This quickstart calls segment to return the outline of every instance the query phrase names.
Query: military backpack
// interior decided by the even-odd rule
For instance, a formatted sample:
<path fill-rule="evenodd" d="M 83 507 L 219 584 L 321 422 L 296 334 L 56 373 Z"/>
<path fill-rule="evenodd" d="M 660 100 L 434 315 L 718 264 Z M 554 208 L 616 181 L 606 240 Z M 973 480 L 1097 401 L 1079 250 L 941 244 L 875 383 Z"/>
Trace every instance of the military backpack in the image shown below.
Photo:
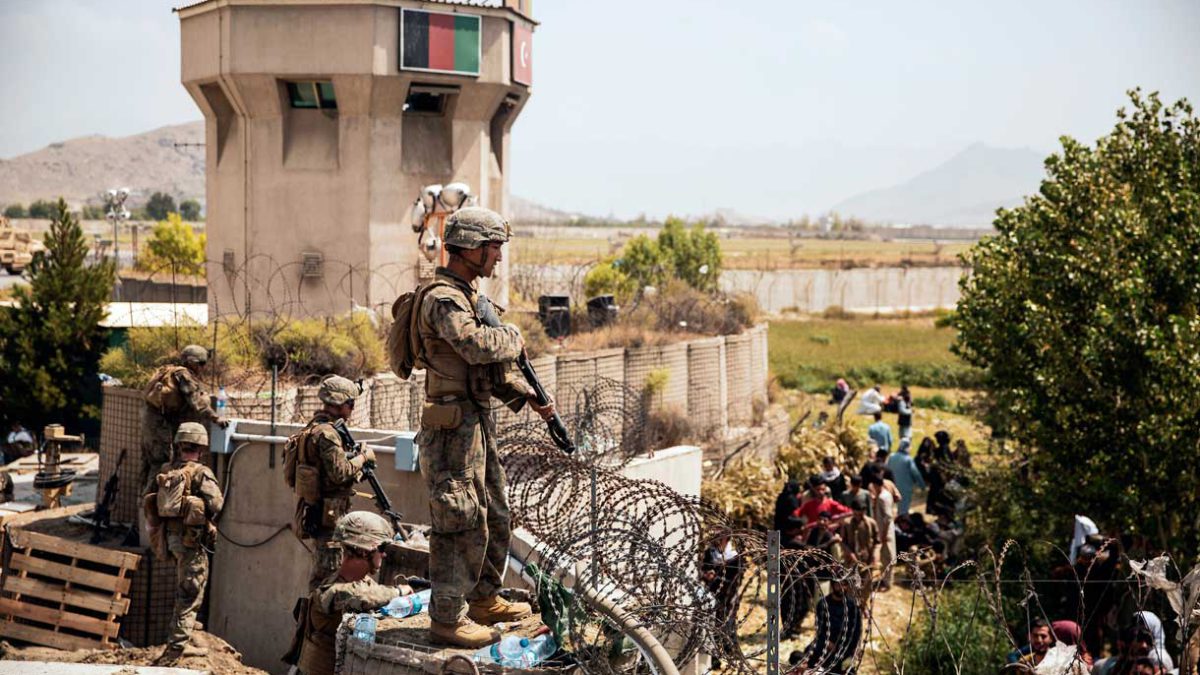
<path fill-rule="evenodd" d="M 177 376 L 188 369 L 182 366 L 166 366 L 158 370 L 143 392 L 146 403 L 164 413 L 175 412 L 183 408 L 184 400 L 178 385 Z"/>
<path fill-rule="evenodd" d="M 392 306 L 393 322 L 389 330 L 387 346 L 392 371 L 402 379 L 408 379 L 423 354 L 423 348 L 418 329 L 420 310 L 427 292 L 438 286 L 452 286 L 449 282 L 436 280 L 399 296 Z"/>

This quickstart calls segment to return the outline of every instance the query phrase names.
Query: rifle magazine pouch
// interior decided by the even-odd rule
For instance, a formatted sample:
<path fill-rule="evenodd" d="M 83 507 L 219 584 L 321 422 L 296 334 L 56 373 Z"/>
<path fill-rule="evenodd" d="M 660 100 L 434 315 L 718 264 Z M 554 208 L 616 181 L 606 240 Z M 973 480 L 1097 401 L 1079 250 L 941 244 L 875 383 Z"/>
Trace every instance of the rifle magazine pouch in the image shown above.
<path fill-rule="evenodd" d="M 295 492 L 298 497 L 311 504 L 317 503 L 320 499 L 320 477 L 318 468 L 308 464 L 297 464 L 295 468 Z"/>
<path fill-rule="evenodd" d="M 294 513 L 291 525 L 293 534 L 300 540 L 310 539 L 311 535 L 306 526 L 307 513 L 310 507 L 303 499 L 297 499 Z"/>
<path fill-rule="evenodd" d="M 449 430 L 458 428 L 462 424 L 463 414 L 461 406 L 456 403 L 444 403 L 426 402 L 422 408 L 421 423 L 422 429 L 431 430 Z"/>
<path fill-rule="evenodd" d="M 481 514 L 480 504 L 475 488 L 472 471 L 469 469 L 463 472 L 440 472 L 430 495 L 431 522 L 433 531 L 442 534 L 450 534 L 469 530 L 478 526 Z"/>
<path fill-rule="evenodd" d="M 206 524 L 207 520 L 205 510 L 205 505 L 202 499 L 198 497 L 189 495 L 184 498 L 184 506 L 182 512 L 182 521 L 185 526 L 201 526 Z"/>

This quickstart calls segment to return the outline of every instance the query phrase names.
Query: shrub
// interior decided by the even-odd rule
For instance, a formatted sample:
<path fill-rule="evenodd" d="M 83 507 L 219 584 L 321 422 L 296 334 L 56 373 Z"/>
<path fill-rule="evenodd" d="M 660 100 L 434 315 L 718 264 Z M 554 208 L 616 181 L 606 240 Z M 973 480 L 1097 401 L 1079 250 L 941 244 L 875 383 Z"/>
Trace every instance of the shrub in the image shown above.
<path fill-rule="evenodd" d="M 287 364 L 283 371 L 294 379 L 314 380 L 331 373 L 352 379 L 358 379 L 382 370 L 385 363 L 385 351 L 382 340 L 369 318 L 357 313 L 338 318 L 315 318 L 291 321 L 273 333 L 265 332 L 258 334 L 261 345 L 277 345 L 287 357 Z"/>
<path fill-rule="evenodd" d="M 169 214 L 178 211 L 175 200 L 171 195 L 161 192 L 156 192 L 151 195 L 144 208 L 146 215 L 151 218 L 158 221 L 162 221 L 167 219 Z"/>
<path fill-rule="evenodd" d="M 904 638 L 899 649 L 903 659 L 903 672 L 926 673 L 957 673 L 961 675 L 991 675 L 998 672 L 1012 646 L 1002 624 L 992 611 L 987 594 L 978 584 L 964 581 L 960 584 L 950 585 L 936 595 L 936 604 L 931 615 L 926 615 Z"/>
<path fill-rule="evenodd" d="M 646 422 L 646 436 L 652 449 L 662 449 L 677 446 L 682 444 L 693 436 L 693 429 L 690 421 L 686 414 L 676 407 L 669 407 L 654 410 L 648 414 Z"/>
<path fill-rule="evenodd" d="M 30 204 L 28 211 L 28 217 L 36 219 L 51 219 L 55 217 L 56 213 L 56 208 L 54 202 L 39 199 Z"/>
<path fill-rule="evenodd" d="M 185 220 L 192 222 L 197 221 L 201 219 L 201 205 L 197 200 L 191 199 L 181 201 L 179 212 L 181 217 Z"/>
<path fill-rule="evenodd" d="M 10 204 L 5 209 L 3 215 L 8 218 L 24 218 L 28 217 L 28 212 L 23 204 Z"/>
<path fill-rule="evenodd" d="M 211 350 L 207 378 L 223 381 L 247 370 L 260 368 L 263 362 L 260 344 L 252 338 L 250 330 L 243 324 L 228 325 L 222 322 L 217 324 L 216 345 L 214 350 L 212 327 L 195 324 L 187 324 L 175 327 L 129 329 L 125 343 L 106 352 L 100 362 L 100 371 L 119 379 L 127 386 L 139 388 L 147 384 L 156 367 L 173 361 L 181 348 L 189 344 L 199 344 Z"/>
<path fill-rule="evenodd" d="M 774 466 L 756 457 L 745 457 L 728 465 L 718 478 L 703 480 L 701 492 L 702 498 L 724 513 L 733 527 L 763 530 L 769 529 L 773 526 L 774 500 L 781 490 L 784 482 L 779 476 Z"/>
<path fill-rule="evenodd" d="M 616 258 L 609 258 L 594 266 L 586 274 L 583 281 L 585 296 L 590 298 L 602 295 L 613 295 L 619 305 L 623 305 L 631 300 L 639 289 L 635 280 L 631 278 L 615 264 Z"/>

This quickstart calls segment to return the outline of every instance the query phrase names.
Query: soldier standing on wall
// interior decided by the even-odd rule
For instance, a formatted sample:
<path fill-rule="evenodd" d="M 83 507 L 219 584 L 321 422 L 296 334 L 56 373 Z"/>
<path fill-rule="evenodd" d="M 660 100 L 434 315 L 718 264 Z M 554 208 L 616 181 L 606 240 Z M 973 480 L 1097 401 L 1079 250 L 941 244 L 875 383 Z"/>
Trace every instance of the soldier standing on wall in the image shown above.
<path fill-rule="evenodd" d="M 176 563 L 176 585 L 174 610 L 166 649 L 157 661 L 156 665 L 170 664 L 184 656 L 201 656 L 207 653 L 206 649 L 192 644 L 191 639 L 197 613 L 202 603 L 209 570 L 208 551 L 215 543 L 215 527 L 212 522 L 223 508 L 223 496 L 212 471 L 199 462 L 201 452 L 208 448 L 208 434 L 204 426 L 195 422 L 183 422 L 174 438 L 179 458 L 164 465 L 155 478 L 155 490 L 146 495 L 144 505 L 154 547 L 161 560 L 168 551 Z"/>
<path fill-rule="evenodd" d="M 293 530 L 302 539 L 312 539 L 314 544 L 313 563 L 309 581 L 310 592 L 339 568 L 342 548 L 333 539 L 334 528 L 339 519 L 349 511 L 354 484 L 361 479 L 363 466 L 376 458 L 368 447 L 356 455 L 347 442 L 349 435 L 345 430 L 345 421 L 352 413 L 361 390 L 358 384 L 342 376 L 328 375 L 321 382 L 317 396 L 324 405 L 301 431 L 289 439 L 285 454 L 285 477 L 297 496 Z"/>
<path fill-rule="evenodd" d="M 377 583 L 372 576 L 379 572 L 383 556 L 382 547 L 393 539 L 393 530 L 385 518 L 373 513 L 355 510 L 339 518 L 331 539 L 345 551 L 339 568 L 310 593 L 306 603 L 301 603 L 297 637 L 300 647 L 297 669 L 304 675 L 332 675 L 335 671 L 335 637 L 344 613 L 370 612 L 385 606 L 394 598 L 412 593 L 412 589 L 405 585 L 393 587 Z"/>
<path fill-rule="evenodd" d="M 214 423 L 224 426 L 228 423 L 211 409 L 208 394 L 198 377 L 200 370 L 208 363 L 207 349 L 197 345 L 188 345 L 181 350 L 177 364 L 164 365 L 155 371 L 144 393 L 146 405 L 141 440 L 142 453 L 141 482 L 145 492 L 153 490 L 152 481 L 159 468 L 172 459 L 170 453 L 171 443 L 177 429 L 183 422 Z"/>
<path fill-rule="evenodd" d="M 528 402 L 544 419 L 553 414 L 553 403 L 539 407 L 529 386 L 513 371 L 513 362 L 523 349 L 523 340 L 516 326 L 486 327 L 478 316 L 475 279 L 491 277 L 511 233 L 506 220 L 489 209 L 470 207 L 455 212 L 447 220 L 444 241 L 449 257 L 447 266 L 438 268 L 434 280 L 415 293 L 412 321 L 419 346 L 415 362 L 426 370 L 426 396 L 417 443 L 420 448 L 420 469 L 429 489 L 432 527 L 429 568 L 432 585 L 431 636 L 439 642 L 471 648 L 493 643 L 499 636 L 485 625 L 520 619 L 531 612 L 528 603 L 511 603 L 499 596 L 511 535 L 504 474 L 497 452 L 492 396 L 496 396 L 516 413 Z"/>

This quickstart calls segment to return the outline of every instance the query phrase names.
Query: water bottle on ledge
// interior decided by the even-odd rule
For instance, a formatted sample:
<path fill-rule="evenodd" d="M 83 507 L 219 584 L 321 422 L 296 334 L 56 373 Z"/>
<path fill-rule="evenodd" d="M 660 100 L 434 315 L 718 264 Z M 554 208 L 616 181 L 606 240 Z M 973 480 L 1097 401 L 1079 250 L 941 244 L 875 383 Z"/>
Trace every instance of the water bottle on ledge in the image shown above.
<path fill-rule="evenodd" d="M 359 614 L 355 621 L 353 632 L 353 637 L 361 641 L 371 644 L 375 642 L 377 619 L 371 614 Z"/>
<path fill-rule="evenodd" d="M 397 618 L 401 618 L 417 614 L 424 610 L 429 604 L 431 596 L 431 590 L 427 589 L 408 595 L 398 596 L 390 601 L 381 611 L 386 616 Z"/>
<path fill-rule="evenodd" d="M 228 402 L 228 397 L 225 389 L 222 385 L 218 391 L 216 399 L 216 413 L 218 417 L 225 417 L 227 412 Z"/>
<path fill-rule="evenodd" d="M 480 649 L 474 654 L 474 661 L 484 663 L 497 663 L 505 667 L 524 667 L 526 651 L 530 643 L 528 638 L 512 635 L 504 637 L 498 642 Z"/>

